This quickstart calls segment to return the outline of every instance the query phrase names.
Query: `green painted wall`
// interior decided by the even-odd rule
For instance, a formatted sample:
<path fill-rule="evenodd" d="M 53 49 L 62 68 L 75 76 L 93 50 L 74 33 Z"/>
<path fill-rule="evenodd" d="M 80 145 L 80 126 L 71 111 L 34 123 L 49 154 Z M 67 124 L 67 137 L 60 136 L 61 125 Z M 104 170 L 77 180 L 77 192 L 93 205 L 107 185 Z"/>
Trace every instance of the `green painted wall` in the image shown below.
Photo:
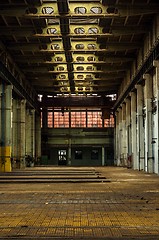
<path fill-rule="evenodd" d="M 71 164 L 74 166 L 101 166 L 102 162 L 102 154 L 101 147 L 73 147 L 72 149 L 72 153 Z M 98 150 L 98 158 L 93 159 L 91 158 L 92 156 L 91 157 L 92 153 L 92 150 Z M 82 155 L 82 159 L 77 159 L 76 156 L 75 152 L 77 151 L 81 151 Z"/>
<path fill-rule="evenodd" d="M 102 166 L 102 145 L 105 149 L 104 164 L 107 165 L 113 165 L 114 161 L 114 156 L 113 152 L 114 152 L 113 146 L 114 138 L 114 128 L 102 129 L 51 129 L 47 128 L 49 129 L 42 130 L 42 139 L 44 139 L 42 143 L 42 152 L 44 156 L 41 163 L 48 165 L 59 165 L 58 158 L 58 150 L 62 150 L 67 149 L 67 158 L 68 156 L 68 149 L 71 145 L 71 166 Z M 82 151 L 82 159 L 76 159 L 75 151 Z M 98 157 L 92 159 L 92 150 L 95 150 L 98 149 Z M 68 165 L 68 158 L 67 163 Z"/>

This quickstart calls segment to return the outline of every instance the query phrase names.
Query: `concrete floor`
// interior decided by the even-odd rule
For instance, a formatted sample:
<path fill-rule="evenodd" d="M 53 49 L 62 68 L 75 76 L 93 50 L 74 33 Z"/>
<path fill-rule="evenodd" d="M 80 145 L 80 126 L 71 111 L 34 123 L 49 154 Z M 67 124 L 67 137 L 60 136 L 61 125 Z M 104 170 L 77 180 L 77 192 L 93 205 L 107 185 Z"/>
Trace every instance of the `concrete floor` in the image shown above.
<path fill-rule="evenodd" d="M 159 176 L 142 172 L 134 171 L 130 169 L 113 167 L 80 167 L 76 168 L 70 167 L 50 167 L 42 168 L 29 168 L 24 171 L 19 170 L 6 174 L 0 174 L 0 239 L 26 239 L 30 240 L 51 239 L 58 239 L 63 240 L 68 239 L 72 240 L 87 239 L 91 240 L 96 239 L 126 240 L 135 239 L 149 240 L 154 239 L 159 240 Z"/>

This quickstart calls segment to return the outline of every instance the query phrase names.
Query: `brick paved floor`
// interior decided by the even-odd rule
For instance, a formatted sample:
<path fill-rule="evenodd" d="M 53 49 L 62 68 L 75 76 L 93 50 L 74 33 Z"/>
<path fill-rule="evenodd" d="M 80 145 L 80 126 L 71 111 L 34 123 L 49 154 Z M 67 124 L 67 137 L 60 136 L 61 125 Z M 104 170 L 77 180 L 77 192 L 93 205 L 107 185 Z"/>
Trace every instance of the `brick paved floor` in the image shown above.
<path fill-rule="evenodd" d="M 48 239 L 68 239 L 72 240 L 87 239 L 91 240 L 96 239 L 111 239 L 116 240 L 143 239 L 141 240 L 154 239 L 159 240 L 159 176 L 131 170 L 131 169 L 111 167 L 99 167 L 95 168 L 91 167 L 72 168 L 66 167 L 50 167 L 46 168 L 28 168 L 25 172 L 19 171 L 8 174 L 0 174 L 0 239 L 29 239 L 27 240 Z"/>

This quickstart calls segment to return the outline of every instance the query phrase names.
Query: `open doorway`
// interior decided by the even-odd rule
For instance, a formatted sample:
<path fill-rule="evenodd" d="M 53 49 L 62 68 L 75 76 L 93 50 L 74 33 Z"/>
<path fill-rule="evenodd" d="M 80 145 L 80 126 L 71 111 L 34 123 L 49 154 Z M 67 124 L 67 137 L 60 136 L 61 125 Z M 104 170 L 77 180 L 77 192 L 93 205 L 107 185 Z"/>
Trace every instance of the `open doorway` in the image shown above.
<path fill-rule="evenodd" d="M 67 165 L 67 150 L 58 150 L 58 165 Z"/>

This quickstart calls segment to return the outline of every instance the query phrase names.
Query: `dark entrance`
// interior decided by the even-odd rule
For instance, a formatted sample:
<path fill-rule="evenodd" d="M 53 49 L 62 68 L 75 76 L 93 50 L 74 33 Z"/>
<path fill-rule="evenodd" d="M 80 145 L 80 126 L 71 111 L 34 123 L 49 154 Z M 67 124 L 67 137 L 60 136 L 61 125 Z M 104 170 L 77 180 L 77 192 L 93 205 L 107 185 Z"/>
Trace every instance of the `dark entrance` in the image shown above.
<path fill-rule="evenodd" d="M 58 165 L 67 165 L 67 151 L 65 150 L 58 150 Z"/>

